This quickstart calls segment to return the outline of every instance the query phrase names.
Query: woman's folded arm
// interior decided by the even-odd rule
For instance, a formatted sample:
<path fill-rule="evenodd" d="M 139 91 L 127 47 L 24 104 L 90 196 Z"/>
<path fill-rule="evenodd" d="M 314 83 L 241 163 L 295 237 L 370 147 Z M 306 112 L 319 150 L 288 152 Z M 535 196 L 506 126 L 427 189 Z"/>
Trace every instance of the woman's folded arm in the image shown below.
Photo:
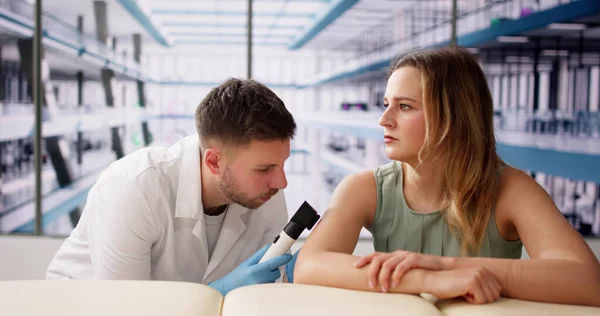
<path fill-rule="evenodd" d="M 303 246 L 296 263 L 294 273 L 294 283 L 300 283 L 368 291 L 377 291 L 369 287 L 367 275 L 368 269 L 356 269 L 353 264 L 360 258 L 352 255 L 362 228 L 369 227 L 375 213 L 377 192 L 374 175 L 371 170 L 346 177 L 338 186 L 333 195 L 328 209 L 319 223 L 314 229 Z M 428 271 L 415 269 L 406 274 L 402 281 L 394 291 L 404 293 L 418 294 L 425 291 Z"/>

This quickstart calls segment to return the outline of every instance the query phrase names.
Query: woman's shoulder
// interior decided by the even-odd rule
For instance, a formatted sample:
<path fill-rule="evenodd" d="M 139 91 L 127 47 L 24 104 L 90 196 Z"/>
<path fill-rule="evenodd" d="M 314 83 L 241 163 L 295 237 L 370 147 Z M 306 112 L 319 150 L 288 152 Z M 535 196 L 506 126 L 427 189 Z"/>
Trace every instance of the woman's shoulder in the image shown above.
<path fill-rule="evenodd" d="M 351 174 L 343 178 L 336 188 L 336 191 L 341 191 L 351 193 L 359 193 L 364 191 L 368 191 L 372 188 L 374 190 L 376 185 L 374 173 L 372 170 L 366 170 L 357 173 Z"/>
<path fill-rule="evenodd" d="M 508 165 L 504 165 L 499 176 L 498 188 L 497 192 L 498 196 L 498 201 L 503 198 L 507 196 L 514 197 L 515 194 L 520 196 L 521 195 L 531 193 L 532 190 L 536 190 L 539 186 L 535 179 L 523 171 Z"/>
<path fill-rule="evenodd" d="M 347 189 L 355 189 L 376 188 L 376 182 L 378 178 L 383 178 L 397 172 L 402 172 L 401 163 L 394 161 L 379 166 L 373 169 L 369 170 L 365 170 L 360 172 L 354 173 L 345 177 L 340 183 L 338 187 L 342 185 Z"/>
<path fill-rule="evenodd" d="M 503 169 L 499 177 L 495 207 L 495 217 L 500 233 L 507 239 L 512 240 L 518 238 L 518 233 L 514 224 L 515 212 L 519 212 L 528 211 L 522 209 L 521 205 L 523 205 L 524 200 L 544 198 L 543 195 L 547 195 L 546 191 L 529 175 L 521 170 L 507 165 Z"/>
<path fill-rule="evenodd" d="M 336 187 L 331 198 L 330 207 L 348 212 L 353 210 L 355 216 L 359 216 L 366 224 L 370 224 L 377 205 L 377 190 L 376 181 L 372 170 L 367 170 L 356 173 L 346 176 Z"/>

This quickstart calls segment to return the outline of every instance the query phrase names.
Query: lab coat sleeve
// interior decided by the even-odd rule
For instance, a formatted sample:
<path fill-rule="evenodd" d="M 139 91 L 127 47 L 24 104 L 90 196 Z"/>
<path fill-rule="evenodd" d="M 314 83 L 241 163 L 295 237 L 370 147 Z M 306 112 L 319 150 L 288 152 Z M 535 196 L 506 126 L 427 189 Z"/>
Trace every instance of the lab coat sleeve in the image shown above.
<path fill-rule="evenodd" d="M 133 181 L 119 177 L 113 177 L 100 181 L 90 192 L 85 211 L 88 212 L 88 238 L 94 274 L 94 278 L 103 279 L 149 280 L 151 276 L 151 248 L 158 235 L 155 220 L 150 206 L 137 186 Z"/>

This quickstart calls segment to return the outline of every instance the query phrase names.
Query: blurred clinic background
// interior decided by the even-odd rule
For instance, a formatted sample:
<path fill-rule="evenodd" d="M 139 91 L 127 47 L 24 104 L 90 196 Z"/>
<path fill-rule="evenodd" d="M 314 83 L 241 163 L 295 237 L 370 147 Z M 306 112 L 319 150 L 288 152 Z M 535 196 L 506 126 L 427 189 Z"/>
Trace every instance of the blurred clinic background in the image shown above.
<path fill-rule="evenodd" d="M 598 257 L 600 250 L 600 0 L 160 0 L 0 0 L 0 279 L 43 278 L 47 264 L 78 221 L 91 185 L 110 163 L 142 147 L 171 145 L 181 137 L 195 133 L 193 116 L 195 108 L 207 92 L 230 77 L 253 78 L 272 88 L 294 115 L 300 127 L 286 166 L 289 184 L 286 193 L 290 214 L 306 199 L 322 213 L 334 188 L 344 176 L 385 163 L 383 131 L 376 121 L 382 112 L 387 69 L 394 56 L 413 47 L 439 47 L 454 44 L 469 48 L 484 69 L 494 101 L 499 156 L 512 165 L 528 172 L 548 191 L 568 221 L 584 236 Z M 370 235 L 364 231 L 356 251 L 369 252 Z M 36 143 L 40 148 L 36 166 Z"/>

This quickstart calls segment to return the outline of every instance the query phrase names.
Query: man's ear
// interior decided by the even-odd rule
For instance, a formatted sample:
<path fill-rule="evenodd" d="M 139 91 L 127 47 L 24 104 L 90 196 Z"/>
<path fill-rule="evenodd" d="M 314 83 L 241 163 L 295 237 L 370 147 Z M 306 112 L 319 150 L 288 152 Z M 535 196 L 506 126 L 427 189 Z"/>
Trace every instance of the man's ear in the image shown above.
<path fill-rule="evenodd" d="M 204 163 L 208 168 L 213 175 L 217 175 L 220 174 L 220 168 L 222 161 L 223 157 L 222 156 L 222 152 L 218 149 L 214 148 L 210 148 L 206 150 L 205 150 L 204 154 L 202 158 L 204 161 Z"/>

